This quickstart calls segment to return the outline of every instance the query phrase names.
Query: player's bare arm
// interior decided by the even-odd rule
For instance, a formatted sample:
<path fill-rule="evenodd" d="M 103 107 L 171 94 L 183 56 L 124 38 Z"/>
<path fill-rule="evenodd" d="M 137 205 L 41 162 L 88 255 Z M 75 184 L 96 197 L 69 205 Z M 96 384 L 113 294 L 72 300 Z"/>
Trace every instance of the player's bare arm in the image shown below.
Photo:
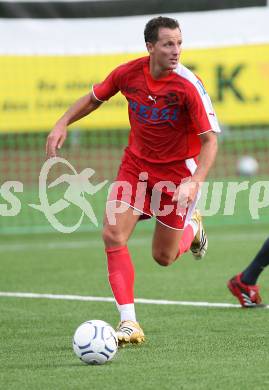
<path fill-rule="evenodd" d="M 215 132 L 210 131 L 200 135 L 201 143 L 202 145 L 197 168 L 193 176 L 187 181 L 183 183 L 179 186 L 175 192 L 173 197 L 173 201 L 178 202 L 184 207 L 189 206 L 194 200 L 200 187 L 207 177 L 208 173 L 214 162 L 216 157 L 218 147 L 217 140 L 217 136 Z"/>
<path fill-rule="evenodd" d="M 77 100 L 65 113 L 56 123 L 54 127 L 48 136 L 46 146 L 46 152 L 47 158 L 55 157 L 57 149 L 59 150 L 62 146 L 67 136 L 67 127 L 71 124 L 86 116 L 99 107 L 102 103 L 96 99 L 92 93 L 84 96 Z"/>
<path fill-rule="evenodd" d="M 213 164 L 215 160 L 218 148 L 217 139 L 217 135 L 214 131 L 210 131 L 200 135 L 201 143 L 201 149 L 199 157 L 199 161 L 198 166 L 191 180 L 197 183 L 201 183 L 204 182 L 207 176 L 209 171 Z"/>

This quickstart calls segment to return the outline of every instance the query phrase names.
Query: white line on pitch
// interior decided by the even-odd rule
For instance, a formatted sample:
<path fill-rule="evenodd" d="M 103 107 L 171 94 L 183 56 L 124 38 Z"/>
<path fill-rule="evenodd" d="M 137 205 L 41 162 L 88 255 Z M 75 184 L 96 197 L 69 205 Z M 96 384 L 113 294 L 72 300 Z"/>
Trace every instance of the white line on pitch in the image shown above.
<path fill-rule="evenodd" d="M 114 302 L 114 298 L 110 297 L 100 297 L 88 296 L 70 295 L 48 294 L 29 293 L 17 292 L 0 292 L 0 297 L 25 298 L 49 299 L 60 300 L 90 301 L 91 302 Z M 188 306 L 199 307 L 222 308 L 237 308 L 242 307 L 238 304 L 222 303 L 196 302 L 184 301 L 160 300 L 139 298 L 135 299 L 135 303 L 162 305 L 173 305 Z M 269 306 L 264 307 L 269 309 Z"/>
<path fill-rule="evenodd" d="M 78 240 L 55 241 L 31 242 L 18 242 L 14 243 L 12 242 L 8 243 L 0 244 L 0 252 L 15 252 L 25 250 L 41 250 L 74 249 L 79 249 L 97 247 L 102 247 L 103 243 L 100 236 L 100 239 Z M 245 241 L 245 234 L 240 233 L 234 234 L 226 234 L 222 235 L 211 233 L 210 236 L 211 239 L 221 241 L 236 241 L 241 240 Z M 149 237 L 139 238 L 134 238 L 129 241 L 131 246 L 136 246 L 145 244 L 150 241 Z M 265 236 L 260 233 L 252 233 L 248 235 L 248 241 L 259 239 L 261 242 Z"/>
<path fill-rule="evenodd" d="M 0 252 L 14 252 L 24 250 L 44 250 L 67 249 L 79 249 L 104 246 L 103 242 L 101 239 L 97 240 L 91 240 L 91 239 L 83 241 L 82 240 L 72 241 L 37 242 L 27 243 L 13 243 L 0 245 Z M 130 240 L 130 244 L 135 246 L 144 244 L 147 240 L 144 238 L 140 238 Z"/>

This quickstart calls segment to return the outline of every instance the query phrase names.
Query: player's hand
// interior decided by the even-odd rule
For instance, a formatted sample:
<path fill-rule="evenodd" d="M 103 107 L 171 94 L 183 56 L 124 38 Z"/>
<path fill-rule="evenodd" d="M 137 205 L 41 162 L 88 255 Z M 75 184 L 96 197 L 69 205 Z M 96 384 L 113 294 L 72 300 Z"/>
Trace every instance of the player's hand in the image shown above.
<path fill-rule="evenodd" d="M 66 126 L 62 126 L 56 125 L 53 129 L 49 134 L 47 138 L 46 147 L 46 154 L 47 158 L 56 157 L 57 153 L 57 149 L 58 151 L 62 146 L 67 136 L 67 130 Z"/>
<path fill-rule="evenodd" d="M 200 187 L 200 184 L 195 181 L 194 181 L 190 178 L 181 183 L 177 188 L 173 196 L 172 201 L 177 202 L 180 207 L 183 208 L 187 208 L 194 201 L 198 191 Z"/>

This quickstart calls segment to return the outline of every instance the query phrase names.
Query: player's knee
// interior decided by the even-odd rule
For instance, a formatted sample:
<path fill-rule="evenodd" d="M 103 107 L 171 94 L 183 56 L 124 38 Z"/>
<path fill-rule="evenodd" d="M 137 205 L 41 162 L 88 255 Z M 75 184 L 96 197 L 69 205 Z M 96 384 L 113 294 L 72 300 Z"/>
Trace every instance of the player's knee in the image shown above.
<path fill-rule="evenodd" d="M 106 247 L 117 246 L 122 246 L 126 245 L 126 239 L 123 233 L 114 228 L 112 228 L 108 225 L 103 228 L 103 232 L 102 237 Z"/>
<path fill-rule="evenodd" d="M 164 266 L 168 266 L 172 264 L 175 260 L 175 255 L 174 257 L 171 253 L 164 251 L 153 251 L 153 255 L 152 253 L 154 259 L 159 265 Z"/>

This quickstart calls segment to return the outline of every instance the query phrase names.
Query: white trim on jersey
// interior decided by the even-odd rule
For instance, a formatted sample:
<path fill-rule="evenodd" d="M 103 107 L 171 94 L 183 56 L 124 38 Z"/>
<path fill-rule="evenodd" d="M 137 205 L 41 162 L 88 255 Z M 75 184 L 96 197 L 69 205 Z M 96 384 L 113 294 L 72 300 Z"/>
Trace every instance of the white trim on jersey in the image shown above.
<path fill-rule="evenodd" d="M 93 87 L 95 86 L 92 86 L 92 93 L 96 100 L 98 100 L 98 101 L 103 103 L 104 101 L 98 98 L 95 93 Z"/>
<path fill-rule="evenodd" d="M 206 131 L 203 131 L 197 134 L 198 135 L 205 134 L 213 130 L 211 129 L 210 129 Z"/>
<path fill-rule="evenodd" d="M 182 231 L 184 228 L 185 227 L 181 228 L 176 228 L 164 223 L 164 222 L 158 219 L 158 217 L 156 217 L 156 219 L 158 222 L 159 223 L 162 225 L 167 227 L 173 230 Z"/>
<path fill-rule="evenodd" d="M 178 64 L 177 68 L 173 71 L 176 73 L 187 80 L 195 87 L 198 92 L 201 99 L 204 107 L 207 114 L 208 119 L 211 126 L 211 130 L 217 133 L 221 132 L 221 130 L 218 123 L 218 120 L 209 96 L 206 91 L 201 81 L 197 78 L 193 72 L 192 72 L 182 64 Z M 197 135 L 205 133 L 209 130 L 204 130 L 206 131 L 202 131 Z"/>

